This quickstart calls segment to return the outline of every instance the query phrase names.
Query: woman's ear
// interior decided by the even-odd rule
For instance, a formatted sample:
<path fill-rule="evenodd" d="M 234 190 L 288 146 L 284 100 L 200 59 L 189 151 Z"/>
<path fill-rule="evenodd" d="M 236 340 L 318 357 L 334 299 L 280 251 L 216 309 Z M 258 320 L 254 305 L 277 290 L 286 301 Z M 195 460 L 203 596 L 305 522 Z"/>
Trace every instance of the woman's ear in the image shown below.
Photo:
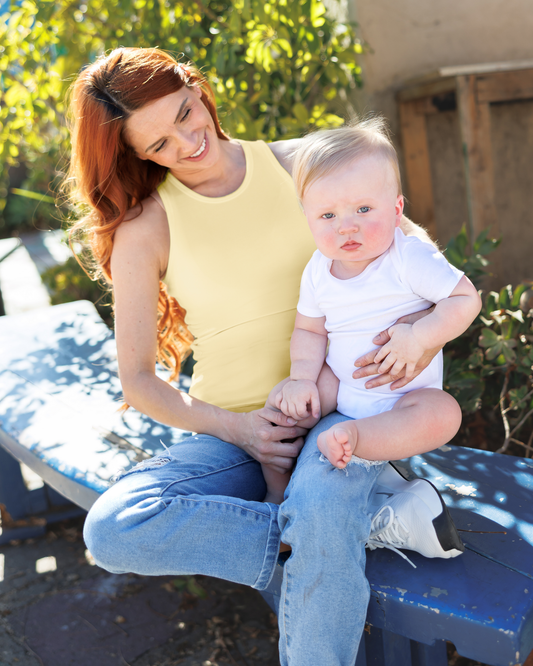
<path fill-rule="evenodd" d="M 202 90 L 201 90 L 200 86 L 195 84 L 195 85 L 190 86 L 190 90 L 194 92 L 197 96 L 201 98 L 202 94 Z"/>
<path fill-rule="evenodd" d="M 395 226 L 399 228 L 402 219 L 404 208 L 404 199 L 403 195 L 398 195 L 395 206 L 395 214 L 396 218 L 395 221 Z"/>

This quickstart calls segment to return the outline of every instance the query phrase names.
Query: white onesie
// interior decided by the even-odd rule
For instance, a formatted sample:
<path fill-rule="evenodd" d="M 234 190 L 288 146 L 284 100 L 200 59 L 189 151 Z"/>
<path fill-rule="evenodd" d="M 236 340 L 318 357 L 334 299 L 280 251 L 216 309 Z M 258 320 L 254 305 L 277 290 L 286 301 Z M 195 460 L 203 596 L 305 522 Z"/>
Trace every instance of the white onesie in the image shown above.
<path fill-rule="evenodd" d="M 352 378 L 355 360 L 375 347 L 372 341 L 376 334 L 394 324 L 399 317 L 426 309 L 451 294 L 464 273 L 451 266 L 435 247 L 414 237 L 407 237 L 397 227 L 392 245 L 386 252 L 375 260 L 358 276 L 345 280 L 336 279 L 330 272 L 332 262 L 317 250 L 307 265 L 302 276 L 298 312 L 307 317 L 325 317 L 329 343 L 327 362 L 340 381 L 338 396 L 338 412 L 355 419 L 377 414 L 389 410 L 402 395 L 416 389 L 429 387 L 442 388 L 442 352 L 437 355 L 426 369 L 404 388 L 391 391 L 390 385 L 369 389 L 363 387 L 368 378 L 356 380 Z"/>

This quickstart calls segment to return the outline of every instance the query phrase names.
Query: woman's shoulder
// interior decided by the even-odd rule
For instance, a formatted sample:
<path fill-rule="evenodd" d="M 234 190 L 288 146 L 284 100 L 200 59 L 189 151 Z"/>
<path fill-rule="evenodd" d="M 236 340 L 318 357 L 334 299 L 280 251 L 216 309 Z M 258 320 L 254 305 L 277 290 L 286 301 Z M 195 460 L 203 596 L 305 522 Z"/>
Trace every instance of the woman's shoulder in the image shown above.
<path fill-rule="evenodd" d="M 301 145 L 302 139 L 296 138 L 298 139 L 283 140 L 274 142 L 267 144 L 270 149 L 282 167 L 290 174 L 292 174 L 292 167 L 295 153 Z"/>
<path fill-rule="evenodd" d="M 152 253 L 156 256 L 163 272 L 166 267 L 170 245 L 170 240 L 167 216 L 159 196 L 149 196 L 139 204 L 128 211 L 123 221 L 116 230 L 114 240 L 114 251 L 117 247 L 128 253 L 137 254 L 140 250 L 145 256 Z"/>

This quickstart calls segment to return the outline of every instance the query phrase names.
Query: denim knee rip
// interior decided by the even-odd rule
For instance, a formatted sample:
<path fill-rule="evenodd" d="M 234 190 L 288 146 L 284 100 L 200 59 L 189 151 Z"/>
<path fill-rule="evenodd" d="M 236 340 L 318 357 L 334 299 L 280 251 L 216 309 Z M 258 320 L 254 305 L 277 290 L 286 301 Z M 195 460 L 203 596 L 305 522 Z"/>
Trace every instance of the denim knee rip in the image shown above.
<path fill-rule="evenodd" d="M 161 454 L 142 461 L 127 471 L 123 469 L 113 476 L 111 480 L 112 483 L 116 483 L 121 479 L 130 474 L 161 467 L 171 462 L 172 458 L 169 454 Z"/>
<path fill-rule="evenodd" d="M 372 467 L 382 465 L 388 461 L 376 460 L 370 460 L 364 459 L 354 455 L 353 454 L 350 460 L 345 468 L 338 470 L 346 472 L 345 473 L 348 477 L 348 465 L 355 464 L 363 466 L 364 468 L 368 470 Z M 321 453 L 319 460 L 322 462 L 331 464 L 329 460 Z"/>

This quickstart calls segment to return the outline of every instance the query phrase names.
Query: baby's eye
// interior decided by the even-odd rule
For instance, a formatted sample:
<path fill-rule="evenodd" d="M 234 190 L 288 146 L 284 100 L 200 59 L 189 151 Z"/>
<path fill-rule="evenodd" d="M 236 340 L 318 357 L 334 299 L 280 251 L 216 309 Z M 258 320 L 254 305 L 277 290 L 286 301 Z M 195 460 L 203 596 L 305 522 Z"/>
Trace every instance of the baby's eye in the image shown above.
<path fill-rule="evenodd" d="M 329 220 L 330 219 L 332 219 L 336 216 L 332 213 L 324 213 L 322 217 Z"/>
<path fill-rule="evenodd" d="M 165 146 L 166 144 L 166 140 L 162 142 L 155 150 L 156 153 L 160 152 Z"/>
<path fill-rule="evenodd" d="M 366 213 L 370 211 L 372 209 L 368 206 L 363 206 L 359 208 L 357 212 L 360 213 Z"/>

